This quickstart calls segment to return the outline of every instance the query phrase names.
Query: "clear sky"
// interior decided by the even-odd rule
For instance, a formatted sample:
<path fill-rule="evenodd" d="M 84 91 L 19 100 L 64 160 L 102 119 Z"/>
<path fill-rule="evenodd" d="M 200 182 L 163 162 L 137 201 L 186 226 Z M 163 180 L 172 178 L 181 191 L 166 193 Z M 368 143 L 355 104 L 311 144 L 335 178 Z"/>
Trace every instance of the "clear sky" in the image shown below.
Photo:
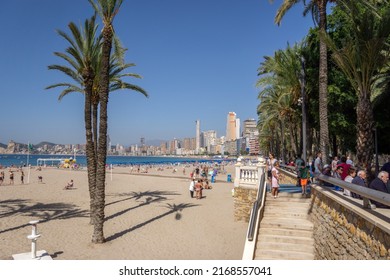
<path fill-rule="evenodd" d="M 142 87 L 149 92 L 149 99 L 133 91 L 116 91 L 110 95 L 108 107 L 109 134 L 113 145 L 119 143 L 126 146 L 137 143 L 142 136 L 147 140 L 195 137 L 195 120 L 200 119 L 201 131 L 216 130 L 218 137 L 225 135 L 227 113 L 233 110 L 242 121 L 249 118 L 257 119 L 256 108 L 258 104 L 256 86 L 257 70 L 264 55 L 272 55 L 276 50 L 301 41 L 313 24 L 311 16 L 302 17 L 303 4 L 299 4 L 287 13 L 280 26 L 274 25 L 274 16 L 282 1 L 276 0 L 272 4 L 267 0 L 125 0 L 114 22 L 115 29 L 123 44 L 127 48 L 126 61 L 137 64 L 130 70 L 143 76 L 143 80 L 133 79 L 127 80 Z M 65 144 L 85 143 L 83 95 L 79 93 L 72 93 L 58 102 L 59 89 L 44 90 L 46 86 L 59 82 L 70 82 L 63 73 L 46 69 L 50 64 L 66 64 L 52 53 L 56 51 L 63 52 L 68 45 L 54 30 L 58 29 L 68 32 L 67 24 L 72 21 L 79 25 L 93 14 L 92 8 L 87 0 L 14 0 L 3 2 L 0 11 L 0 22 L 3 27 L 0 48 L 0 116 L 1 120 L 0 143 L 7 143 L 11 139 L 18 142 L 35 144 L 44 141 Z"/>

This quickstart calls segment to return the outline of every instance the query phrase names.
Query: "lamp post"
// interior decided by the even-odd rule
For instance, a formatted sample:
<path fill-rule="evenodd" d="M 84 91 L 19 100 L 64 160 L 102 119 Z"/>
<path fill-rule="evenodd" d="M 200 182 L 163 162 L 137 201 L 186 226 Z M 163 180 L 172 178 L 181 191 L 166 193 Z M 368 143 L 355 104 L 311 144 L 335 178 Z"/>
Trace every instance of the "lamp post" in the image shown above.
<path fill-rule="evenodd" d="M 378 149 L 377 132 L 377 127 L 375 127 L 374 130 L 374 135 L 375 139 L 374 137 L 375 145 L 375 175 L 377 176 L 379 172 L 379 166 L 378 153 Z"/>
<path fill-rule="evenodd" d="M 307 151 L 306 144 L 306 111 L 305 102 L 306 104 L 305 97 L 305 60 L 303 56 L 300 57 L 301 66 L 301 70 L 299 80 L 300 80 L 301 90 L 301 96 L 302 116 L 302 158 L 306 165 L 307 165 L 306 151 Z"/>

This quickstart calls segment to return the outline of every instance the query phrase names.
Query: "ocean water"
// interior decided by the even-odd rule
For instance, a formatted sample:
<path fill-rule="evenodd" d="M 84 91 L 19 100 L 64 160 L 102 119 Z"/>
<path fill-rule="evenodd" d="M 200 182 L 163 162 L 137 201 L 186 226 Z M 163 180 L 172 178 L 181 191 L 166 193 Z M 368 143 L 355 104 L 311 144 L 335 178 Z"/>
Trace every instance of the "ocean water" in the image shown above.
<path fill-rule="evenodd" d="M 144 156 L 140 157 L 134 156 L 107 156 L 106 164 L 118 166 L 121 165 L 125 166 L 132 165 L 148 165 L 171 164 L 176 164 L 209 163 L 215 162 L 216 163 L 220 163 L 227 160 L 216 158 L 195 158 L 173 157 L 156 157 Z M 56 166 L 60 163 L 57 161 L 51 161 L 47 159 L 62 159 L 62 160 L 73 158 L 73 156 L 69 155 L 37 155 L 7 154 L 0 154 L 0 165 L 4 167 L 15 166 L 19 167 L 29 164 L 33 166 L 38 166 L 38 159 L 46 159 L 46 164 Z M 82 166 L 86 166 L 86 155 L 76 155 L 76 163 Z"/>

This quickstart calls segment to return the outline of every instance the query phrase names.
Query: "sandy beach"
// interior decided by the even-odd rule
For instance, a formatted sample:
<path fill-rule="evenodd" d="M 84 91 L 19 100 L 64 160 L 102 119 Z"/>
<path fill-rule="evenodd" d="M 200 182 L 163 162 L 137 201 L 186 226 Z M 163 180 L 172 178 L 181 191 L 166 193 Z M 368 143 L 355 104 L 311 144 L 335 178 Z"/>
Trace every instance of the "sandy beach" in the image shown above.
<path fill-rule="evenodd" d="M 203 260 L 211 259 L 220 260 L 239 260 L 242 256 L 247 228 L 247 224 L 243 222 L 235 222 L 233 214 L 233 200 L 231 193 L 234 184 L 226 181 L 227 174 L 219 175 L 211 190 L 203 190 L 204 198 L 199 200 L 190 197 L 188 188 L 190 183 L 189 174 L 193 168 L 186 168 L 185 176 L 180 167 L 175 174 L 171 168 L 159 171 L 155 168 L 148 169 L 148 173 L 130 173 L 130 167 L 114 167 L 112 173 L 107 171 L 106 184 L 106 199 L 104 232 L 107 242 L 103 244 L 94 244 L 90 242 L 93 228 L 89 223 L 89 197 L 86 171 L 75 171 L 48 167 L 39 171 L 32 167 L 27 185 L 28 170 L 24 169 L 25 177 L 23 186 L 20 181 L 20 172 L 15 172 L 15 184 L 10 186 L 8 170 L 3 169 L 7 178 L 0 188 L 0 260 L 11 260 L 12 255 L 31 251 L 31 241 L 26 238 L 32 232 L 28 221 L 39 220 L 38 231 L 42 236 L 37 240 L 37 250 L 46 250 L 54 260 Z M 64 187 L 72 178 L 76 188 L 64 191 Z M 225 170 L 233 175 L 233 166 L 227 166 Z M 42 182 L 38 181 L 38 176 L 42 176 Z"/>

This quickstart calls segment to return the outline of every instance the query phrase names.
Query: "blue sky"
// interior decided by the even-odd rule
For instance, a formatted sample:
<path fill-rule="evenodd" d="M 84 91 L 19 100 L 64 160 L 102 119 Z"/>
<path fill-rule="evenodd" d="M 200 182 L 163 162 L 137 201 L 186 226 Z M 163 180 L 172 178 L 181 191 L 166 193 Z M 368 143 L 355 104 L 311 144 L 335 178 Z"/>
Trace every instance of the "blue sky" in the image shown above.
<path fill-rule="evenodd" d="M 278 49 L 283 49 L 288 45 L 301 41 L 313 25 L 311 17 L 302 18 L 303 4 L 299 4 L 286 14 L 280 27 L 274 24 L 274 16 L 282 1 L 276 0 L 271 4 L 266 0 L 125 0 L 114 23 L 116 31 L 127 51 L 125 61 L 137 64 L 130 70 L 143 76 L 143 80 L 135 79 L 127 80 L 142 87 L 149 92 L 149 98 L 132 91 L 118 91 L 111 94 L 109 101 L 109 132 L 113 145 L 119 143 L 126 146 L 135 143 L 143 136 L 147 140 L 195 137 L 195 120 L 200 119 L 202 131 L 216 129 L 218 137 L 225 134 L 227 113 L 233 110 L 242 121 L 249 118 L 257 119 L 256 108 L 258 104 L 256 87 L 257 69 L 264 55 L 271 55 Z M 2 3 L 0 18 L 3 39 L 0 45 L 0 97 L 2 126 L 0 130 L 0 143 L 6 143 L 10 140 L 35 143 L 46 141 L 63 144 L 85 142 L 83 107 L 84 97 L 76 92 L 58 102 L 59 89 L 44 90 L 46 86 L 59 82 L 69 81 L 63 74 L 46 68 L 52 64 L 65 64 L 52 53 L 56 51 L 63 52 L 68 44 L 54 31 L 58 29 L 68 32 L 67 24 L 72 21 L 79 25 L 92 15 L 92 8 L 87 0 L 15 0 Z"/>

